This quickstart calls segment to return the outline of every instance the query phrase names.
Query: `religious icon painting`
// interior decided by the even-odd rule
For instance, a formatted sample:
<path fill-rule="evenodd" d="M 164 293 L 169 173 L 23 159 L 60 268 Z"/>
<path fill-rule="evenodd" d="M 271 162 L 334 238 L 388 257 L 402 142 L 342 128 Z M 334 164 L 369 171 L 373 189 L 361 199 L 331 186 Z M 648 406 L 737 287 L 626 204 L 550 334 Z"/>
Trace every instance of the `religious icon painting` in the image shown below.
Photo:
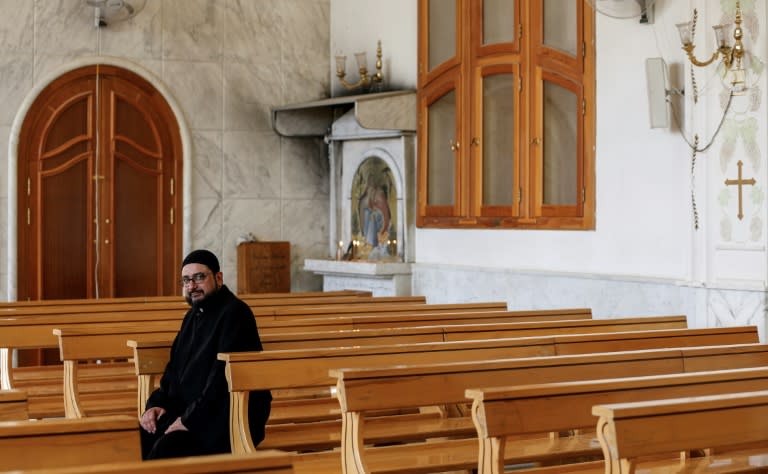
<path fill-rule="evenodd" d="M 359 242 L 356 252 L 356 258 L 377 261 L 394 259 L 397 255 L 397 193 L 393 174 L 387 163 L 379 157 L 370 157 L 361 163 L 353 177 L 351 195 L 351 225 L 352 239 Z"/>

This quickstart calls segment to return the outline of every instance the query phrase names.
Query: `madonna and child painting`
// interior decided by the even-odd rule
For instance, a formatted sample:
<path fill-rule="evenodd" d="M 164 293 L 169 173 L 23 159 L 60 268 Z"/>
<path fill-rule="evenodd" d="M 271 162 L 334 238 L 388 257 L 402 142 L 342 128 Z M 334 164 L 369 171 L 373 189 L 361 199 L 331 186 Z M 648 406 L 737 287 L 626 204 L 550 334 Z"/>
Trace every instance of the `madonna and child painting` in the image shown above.
<path fill-rule="evenodd" d="M 372 157 L 367 159 L 361 164 L 353 178 L 351 194 L 352 205 L 351 228 L 353 241 L 360 242 L 355 251 L 355 259 L 382 261 L 397 259 L 397 201 L 395 181 L 391 170 L 385 161 L 377 157 Z"/>

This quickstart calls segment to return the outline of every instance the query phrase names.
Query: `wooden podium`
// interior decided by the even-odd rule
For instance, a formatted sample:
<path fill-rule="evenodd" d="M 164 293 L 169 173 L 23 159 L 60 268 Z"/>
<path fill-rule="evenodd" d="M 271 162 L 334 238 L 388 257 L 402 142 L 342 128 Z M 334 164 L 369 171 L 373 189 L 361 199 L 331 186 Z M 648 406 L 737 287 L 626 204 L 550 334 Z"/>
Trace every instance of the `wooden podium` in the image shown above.
<path fill-rule="evenodd" d="M 291 288 L 290 265 L 290 242 L 264 242 L 258 241 L 256 242 L 243 242 L 237 246 L 237 294 L 256 293 L 290 292 Z"/>

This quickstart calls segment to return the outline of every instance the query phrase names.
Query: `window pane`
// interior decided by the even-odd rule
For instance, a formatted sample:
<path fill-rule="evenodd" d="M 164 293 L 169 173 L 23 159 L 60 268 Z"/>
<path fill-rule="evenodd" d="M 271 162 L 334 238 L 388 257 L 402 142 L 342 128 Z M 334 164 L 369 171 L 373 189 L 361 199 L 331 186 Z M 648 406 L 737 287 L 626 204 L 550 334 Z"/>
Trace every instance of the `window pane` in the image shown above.
<path fill-rule="evenodd" d="M 515 125 L 514 120 L 514 76 L 510 74 L 499 74 L 483 77 L 483 205 L 513 205 L 514 149 L 514 140 L 513 133 Z"/>
<path fill-rule="evenodd" d="M 491 44 L 505 42 L 513 42 L 515 33 L 514 0 L 484 0 L 483 5 L 483 44 Z"/>
<path fill-rule="evenodd" d="M 577 55 L 577 5 L 575 0 L 544 0 L 544 28 L 543 41 L 545 46 L 563 51 L 573 56 Z"/>
<path fill-rule="evenodd" d="M 455 140 L 454 134 L 456 126 L 455 107 L 456 101 L 455 92 L 451 91 L 429 106 L 428 117 L 428 155 L 427 164 L 428 186 L 427 195 L 428 205 L 454 205 L 454 158 L 455 152 L 451 150 L 451 142 Z"/>
<path fill-rule="evenodd" d="M 578 108 L 576 94 L 556 84 L 549 82 L 544 82 L 544 103 L 543 178 L 544 204 L 551 205 L 577 205 L 577 119 Z"/>
<path fill-rule="evenodd" d="M 429 36 L 428 41 L 429 49 L 428 54 L 429 66 L 429 70 L 432 70 L 439 65 L 449 59 L 455 56 L 456 32 L 456 9 L 455 0 L 429 0 Z"/>

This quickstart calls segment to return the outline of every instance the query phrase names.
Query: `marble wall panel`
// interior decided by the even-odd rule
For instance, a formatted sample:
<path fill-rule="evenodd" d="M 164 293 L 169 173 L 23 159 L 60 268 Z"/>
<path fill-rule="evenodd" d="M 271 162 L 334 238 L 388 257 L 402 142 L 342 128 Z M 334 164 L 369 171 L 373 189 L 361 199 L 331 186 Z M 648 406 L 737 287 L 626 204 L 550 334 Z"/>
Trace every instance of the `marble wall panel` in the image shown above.
<path fill-rule="evenodd" d="M 189 246 L 190 250 L 197 248 L 207 248 L 220 256 L 223 246 L 222 240 L 223 224 L 223 208 L 221 199 L 201 198 L 203 199 L 193 199 L 191 207 L 191 213 L 192 241 Z"/>
<path fill-rule="evenodd" d="M 0 119 L 0 125 L 11 125 L 17 113 L 17 109 L 22 103 L 28 91 L 32 87 L 33 67 L 33 59 L 31 55 L 24 53 L 4 52 L 0 57 L 0 78 L 2 78 L 2 85 L 0 85 Z"/>
<path fill-rule="evenodd" d="M 690 327 L 705 327 L 706 323 L 697 313 L 697 294 L 700 289 L 680 286 L 670 281 L 637 281 L 609 277 L 547 273 L 519 272 L 510 270 L 423 264 L 413 264 L 413 294 L 425 295 L 430 303 L 448 303 L 466 301 L 506 301 L 511 309 L 582 308 L 591 308 L 595 318 L 610 318 L 655 315 L 687 315 Z"/>
<path fill-rule="evenodd" d="M 326 61 L 318 61 L 316 62 L 296 63 L 284 64 L 283 69 L 283 96 L 286 104 L 292 104 L 316 100 L 320 98 L 327 97 L 330 84 L 330 76 L 328 70 L 320 67 Z"/>
<path fill-rule="evenodd" d="M 278 60 L 255 63 L 226 63 L 224 67 L 224 75 L 225 85 L 224 92 L 225 98 L 224 127 L 228 130 L 240 130 L 271 131 L 271 108 L 283 104 L 281 74 Z"/>
<path fill-rule="evenodd" d="M 4 301 L 8 299 L 7 286 L 6 281 L 7 283 L 7 255 L 8 233 L 4 231 L 0 232 L 0 301 Z M 8 198 L 0 195 L 0 221 L 3 229 L 6 227 Z"/>
<path fill-rule="evenodd" d="M 238 25 L 227 25 L 222 21 L 223 13 L 222 6 L 225 2 L 205 0 L 163 0 L 162 11 L 163 49 L 163 57 L 170 60 L 207 61 L 213 61 L 219 59 L 221 52 L 221 37 L 224 29 L 232 27 L 237 29 Z"/>
<path fill-rule="evenodd" d="M 110 23 L 98 30 L 99 35 L 100 53 L 113 56 L 127 58 L 142 58 L 161 59 L 163 40 L 161 7 L 163 2 L 158 1 L 146 0 L 144 8 L 134 17 L 125 21 Z"/>
<path fill-rule="evenodd" d="M 224 173 L 223 196 L 230 199 L 243 198 L 273 199 L 280 197 L 281 172 L 280 163 L 280 140 L 274 133 L 226 132 L 224 136 Z"/>
<path fill-rule="evenodd" d="M 330 23 L 330 3 L 323 0 L 285 0 L 280 2 L 280 13 L 283 19 L 284 26 L 281 39 L 284 46 L 283 61 L 283 78 L 285 103 L 298 103 L 328 96 L 330 89 L 330 78 L 328 63 L 330 56 L 329 29 L 324 26 Z"/>
<path fill-rule="evenodd" d="M 282 57 L 283 44 L 281 34 L 285 21 L 280 15 L 280 6 L 285 0 L 228 0 L 222 4 L 225 27 L 222 32 L 222 55 L 228 61 L 258 64 L 279 62 Z"/>
<path fill-rule="evenodd" d="M 328 199 L 322 199 L 299 200 L 283 200 L 283 239 L 291 242 L 291 274 L 293 291 L 315 291 L 322 288 L 322 276 L 303 270 L 304 260 L 308 258 L 327 258 L 328 250 L 327 246 L 328 232 L 327 220 L 322 216 L 327 216 L 329 211 L 329 204 Z"/>
<path fill-rule="evenodd" d="M 195 131 L 193 135 L 193 155 L 190 160 L 192 168 L 192 181 L 191 186 L 192 194 L 198 198 L 211 198 L 221 200 L 222 195 L 223 158 L 222 133 L 217 131 Z"/>
<path fill-rule="evenodd" d="M 10 126 L 0 125 L 0 164 L 7 163 L 8 150 L 10 133 Z M 11 176 L 7 171 L 7 166 L 3 168 L 0 168 L 0 199 L 9 197 L 8 196 L 9 189 L 8 180 Z M 0 220 L 2 227 L 5 227 L 5 220 Z"/>
<path fill-rule="evenodd" d="M 0 11 L 4 17 L 0 24 L 0 51 L 17 53 L 21 52 L 32 53 L 34 46 L 34 1 L 28 1 L 20 2 L 17 0 L 0 0 Z"/>
<path fill-rule="evenodd" d="M 61 55 L 63 56 L 96 54 L 98 47 L 98 30 L 94 25 L 94 10 L 83 1 L 79 0 L 35 0 L 35 51 L 39 54 Z"/>
<path fill-rule="evenodd" d="M 768 292 L 756 290 L 752 291 L 715 289 L 707 290 L 708 299 L 706 327 L 727 327 L 745 325 L 756 325 L 761 335 L 761 340 L 765 341 L 768 334 Z"/>
<path fill-rule="evenodd" d="M 184 111 L 188 125 L 194 129 L 222 129 L 223 92 L 221 63 L 215 62 L 166 61 L 163 74 L 163 80 L 174 93 Z"/>
<path fill-rule="evenodd" d="M 276 199 L 237 199 L 237 200 L 224 200 L 224 212 L 223 249 L 220 258 L 222 265 L 226 267 L 229 275 L 232 275 L 231 282 L 236 283 L 236 275 L 237 245 L 242 237 L 250 233 L 256 236 L 259 240 L 268 241 L 276 241 L 283 240 L 281 233 L 281 228 L 280 224 L 282 220 L 280 201 Z"/>
<path fill-rule="evenodd" d="M 319 139 L 297 139 L 283 138 L 282 143 L 282 155 L 283 177 L 282 194 L 283 198 L 290 199 L 302 198 L 307 199 L 328 199 L 330 182 L 328 161 L 325 144 Z"/>
<path fill-rule="evenodd" d="M 283 25 L 281 42 L 284 46 L 283 57 L 289 63 L 294 61 L 301 62 L 315 63 L 320 58 L 327 65 L 330 57 L 329 50 L 329 29 L 325 26 L 330 24 L 330 3 L 324 0 L 282 0 L 278 3 Z"/>

